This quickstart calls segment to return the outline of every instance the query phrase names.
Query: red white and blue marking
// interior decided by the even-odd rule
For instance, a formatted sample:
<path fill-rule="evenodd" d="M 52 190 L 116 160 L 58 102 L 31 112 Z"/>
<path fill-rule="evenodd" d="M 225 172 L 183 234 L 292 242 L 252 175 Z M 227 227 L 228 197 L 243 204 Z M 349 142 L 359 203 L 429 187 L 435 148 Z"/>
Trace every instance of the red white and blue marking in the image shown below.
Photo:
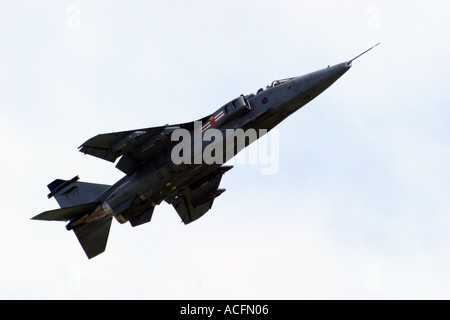
<path fill-rule="evenodd" d="M 212 116 L 210 117 L 208 122 L 202 127 L 202 132 L 209 128 L 214 126 L 216 121 L 217 121 L 224 115 L 224 111 L 220 111 L 216 116 Z"/>

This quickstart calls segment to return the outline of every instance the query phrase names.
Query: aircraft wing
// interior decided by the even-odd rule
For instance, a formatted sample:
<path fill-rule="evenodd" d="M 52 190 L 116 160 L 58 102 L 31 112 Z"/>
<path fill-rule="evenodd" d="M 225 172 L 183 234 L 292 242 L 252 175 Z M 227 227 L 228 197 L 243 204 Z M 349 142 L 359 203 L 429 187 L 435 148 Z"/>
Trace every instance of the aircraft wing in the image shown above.
<path fill-rule="evenodd" d="M 187 224 L 196 220 L 205 214 L 211 208 L 215 198 L 222 194 L 226 190 L 218 188 L 222 177 L 224 173 L 232 168 L 232 166 L 222 166 L 209 174 L 194 182 L 186 188 L 177 193 L 165 201 L 172 204 L 182 220 L 183 223 Z"/>
<path fill-rule="evenodd" d="M 176 142 L 172 142 L 170 136 L 173 131 L 187 124 L 182 125 L 164 126 L 150 128 L 103 134 L 98 135 L 86 141 L 79 147 L 79 151 L 111 162 L 115 162 L 117 158 L 122 157 L 116 166 L 120 170 L 129 175 L 133 173 L 138 166 L 143 162 L 153 157 Z"/>
<path fill-rule="evenodd" d="M 122 157 L 116 166 L 120 170 L 128 175 L 132 174 L 139 165 L 144 161 L 150 159 L 164 150 L 179 142 L 171 141 L 171 135 L 174 130 L 181 128 L 189 130 L 193 130 L 194 126 L 194 122 L 189 122 L 175 125 L 168 125 L 134 130 L 101 134 L 94 137 L 86 141 L 79 147 L 79 151 L 111 162 L 116 162 L 117 158 Z M 203 118 L 196 121 L 204 122 L 209 116 Z"/>

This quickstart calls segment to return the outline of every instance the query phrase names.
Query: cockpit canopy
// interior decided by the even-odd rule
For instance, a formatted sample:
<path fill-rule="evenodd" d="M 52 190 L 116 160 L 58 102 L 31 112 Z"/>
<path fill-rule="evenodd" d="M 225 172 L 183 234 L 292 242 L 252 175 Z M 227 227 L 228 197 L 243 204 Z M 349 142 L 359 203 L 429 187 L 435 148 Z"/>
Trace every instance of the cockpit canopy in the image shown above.
<path fill-rule="evenodd" d="M 269 85 L 267 85 L 265 89 L 261 88 L 254 94 L 253 93 L 247 96 L 249 98 L 259 94 L 267 90 L 282 84 L 294 79 L 296 77 L 290 77 L 292 78 L 288 78 L 277 80 L 271 81 L 273 82 Z"/>
<path fill-rule="evenodd" d="M 287 78 L 278 80 L 274 80 L 270 85 L 266 87 L 266 91 L 268 89 L 279 85 L 294 79 L 296 77 L 290 77 L 292 78 Z"/>

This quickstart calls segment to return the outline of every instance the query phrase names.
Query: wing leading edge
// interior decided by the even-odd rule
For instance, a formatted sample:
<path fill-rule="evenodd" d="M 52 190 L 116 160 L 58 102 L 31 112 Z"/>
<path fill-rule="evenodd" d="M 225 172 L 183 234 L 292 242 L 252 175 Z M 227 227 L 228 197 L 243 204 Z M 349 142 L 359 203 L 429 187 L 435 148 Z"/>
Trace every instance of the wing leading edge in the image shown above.
<path fill-rule="evenodd" d="M 122 157 L 116 166 L 120 170 L 129 175 L 134 172 L 137 167 L 143 162 L 151 158 L 166 148 L 170 147 L 171 143 L 170 134 L 175 130 L 181 127 L 177 125 L 173 126 L 165 126 L 103 134 L 98 135 L 86 141 L 79 147 L 79 151 L 111 162 L 116 162 L 117 158 Z"/>
<path fill-rule="evenodd" d="M 104 134 L 100 134 L 86 141 L 79 147 L 79 151 L 114 163 L 120 156 L 121 158 L 116 167 L 128 175 L 131 175 L 139 165 L 165 150 L 172 147 L 178 142 L 171 141 L 171 135 L 174 130 L 182 128 L 189 130 L 193 130 L 194 126 L 194 122 L 181 123 L 183 124 L 170 125 L 118 132 Z M 196 121 L 204 122 L 210 116 L 207 116 Z"/>

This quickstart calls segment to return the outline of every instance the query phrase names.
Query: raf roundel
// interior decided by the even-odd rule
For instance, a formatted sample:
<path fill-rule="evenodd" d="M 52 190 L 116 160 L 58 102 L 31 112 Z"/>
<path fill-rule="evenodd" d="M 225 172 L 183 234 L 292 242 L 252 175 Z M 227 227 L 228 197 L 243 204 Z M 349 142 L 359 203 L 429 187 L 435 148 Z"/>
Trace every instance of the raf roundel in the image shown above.
<path fill-rule="evenodd" d="M 265 104 L 268 102 L 268 98 L 266 97 L 265 96 L 262 100 L 262 103 Z"/>

